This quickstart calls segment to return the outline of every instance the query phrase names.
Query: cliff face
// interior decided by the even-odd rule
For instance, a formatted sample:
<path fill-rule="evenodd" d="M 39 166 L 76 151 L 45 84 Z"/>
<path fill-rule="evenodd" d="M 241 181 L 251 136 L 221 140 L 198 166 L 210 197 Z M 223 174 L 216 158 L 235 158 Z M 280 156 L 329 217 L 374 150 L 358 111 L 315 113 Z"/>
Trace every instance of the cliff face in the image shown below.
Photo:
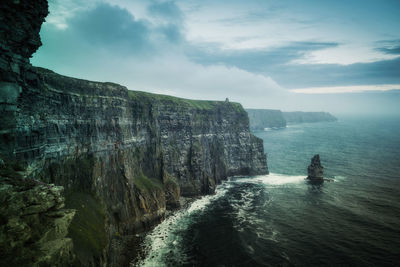
<path fill-rule="evenodd" d="M 0 125 L 0 153 L 9 155 L 12 153 L 15 142 L 15 130 L 16 126 L 15 113 L 17 109 L 17 103 L 19 95 L 22 91 L 23 86 L 32 78 L 31 67 L 29 63 L 29 58 L 37 49 L 41 44 L 39 34 L 40 28 L 48 12 L 47 0 L 29 1 L 21 1 L 3 0 L 0 6 L 0 104 L 0 110 L 2 113 L 2 121 Z"/>
<path fill-rule="evenodd" d="M 337 121 L 337 118 L 327 112 L 283 112 L 283 115 L 287 123 L 300 123 L 319 122 L 324 122 Z"/>
<path fill-rule="evenodd" d="M 278 110 L 266 109 L 246 109 L 247 112 L 249 117 L 250 125 L 251 130 L 263 130 L 266 128 L 281 128 L 286 127 L 286 121 L 283 115 L 282 111 Z"/>
<path fill-rule="evenodd" d="M 263 109 L 246 109 L 249 117 L 250 125 L 250 129 L 253 131 L 258 131 L 263 130 L 266 128 L 284 128 L 288 124 L 318 122 L 326 122 L 337 121 L 337 118 L 329 113 L 325 112 L 283 112 L 279 110 Z"/>
<path fill-rule="evenodd" d="M 264 174 L 268 172 L 262 142 L 249 132 L 249 122 L 246 113 L 240 104 L 214 101 L 196 101 L 132 91 L 118 84 L 92 82 L 62 76 L 48 70 L 32 67 L 29 63 L 29 56 L 40 46 L 39 29 L 47 13 L 47 1 L 17 1 L 7 0 L 0 8 L 1 27 L 0 90 L 0 108 L 3 114 L 0 132 L 0 159 L 9 162 L 17 162 L 20 167 L 12 169 L 7 162 L 0 174 L 4 181 L 32 178 L 65 187 L 66 206 L 77 211 L 72 221 L 67 221 L 69 238 L 73 240 L 73 250 L 80 265 L 100 265 L 107 263 L 111 266 L 120 265 L 129 261 L 129 246 L 135 234 L 163 219 L 166 209 L 179 206 L 179 195 L 191 196 L 212 193 L 219 182 L 231 175 L 248 174 Z"/>

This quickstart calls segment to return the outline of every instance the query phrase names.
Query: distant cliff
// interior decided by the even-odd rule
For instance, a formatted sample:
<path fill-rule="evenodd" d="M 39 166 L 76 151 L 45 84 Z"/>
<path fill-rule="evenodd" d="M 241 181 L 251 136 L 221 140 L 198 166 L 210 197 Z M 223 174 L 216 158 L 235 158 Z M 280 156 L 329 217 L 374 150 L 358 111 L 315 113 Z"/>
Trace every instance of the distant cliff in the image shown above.
<path fill-rule="evenodd" d="M 283 115 L 287 123 L 304 123 L 317 122 L 321 122 L 325 121 L 328 122 L 333 121 L 337 121 L 337 118 L 327 112 L 302 112 L 299 111 L 295 112 L 283 112 Z"/>
<path fill-rule="evenodd" d="M 286 121 L 283 115 L 283 114 L 280 110 L 264 109 L 246 109 L 247 112 L 249 117 L 250 125 L 251 130 L 263 130 L 266 128 L 279 128 L 286 127 Z"/>
<path fill-rule="evenodd" d="M 125 265 L 132 254 L 129 249 L 137 233 L 162 220 L 167 209 L 178 207 L 180 196 L 194 196 L 213 193 L 217 184 L 231 175 L 266 174 L 268 170 L 262 140 L 250 133 L 247 112 L 237 103 L 210 101 L 197 101 L 133 91 L 117 84 L 94 82 L 66 77 L 45 69 L 32 67 L 28 59 L 40 45 L 39 32 L 41 24 L 47 14 L 47 1 L 5 0 L 0 9 L 0 109 L 2 113 L 0 128 L 0 197 L 2 208 L 7 207 L 12 201 L 14 192 L 23 201 L 23 195 L 37 194 L 43 197 L 31 200 L 37 207 L 29 219 L 15 210 L 2 209 L 2 221 L 6 226 L 2 228 L 0 235 L 5 238 L 0 238 L 0 247 L 4 248 L 0 263 L 30 265 L 34 263 L 56 266 L 75 260 L 71 265 L 98 266 L 102 265 L 115 266 Z M 66 197 L 56 196 L 49 183 L 64 187 Z M 48 248 L 53 244 L 50 258 L 41 247 L 44 243 Z M 21 244 L 16 245 L 12 238 L 24 237 Z M 49 233 L 45 240 L 40 239 L 42 233 Z M 21 211 L 30 203 L 20 203 Z M 32 186 L 19 186 L 28 181 Z M 25 253 L 28 258 L 18 258 Z M 58 224 L 64 228 L 57 231 Z"/>
<path fill-rule="evenodd" d="M 283 112 L 279 110 L 265 109 L 246 109 L 249 117 L 250 125 L 250 129 L 253 131 L 258 131 L 263 130 L 266 128 L 282 128 L 289 124 L 313 122 L 324 122 L 335 121 L 338 119 L 329 113 L 325 112 Z"/>

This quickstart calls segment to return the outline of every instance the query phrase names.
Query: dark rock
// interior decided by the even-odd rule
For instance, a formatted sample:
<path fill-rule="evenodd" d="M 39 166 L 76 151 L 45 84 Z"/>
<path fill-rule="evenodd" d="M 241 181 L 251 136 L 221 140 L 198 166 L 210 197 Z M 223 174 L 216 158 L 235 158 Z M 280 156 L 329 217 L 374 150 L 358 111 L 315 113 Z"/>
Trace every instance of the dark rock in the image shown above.
<path fill-rule="evenodd" d="M 320 162 L 320 158 L 319 154 L 317 154 L 311 159 L 311 163 L 308 167 L 308 175 L 307 179 L 311 180 L 312 181 L 323 181 L 323 167 Z"/>
<path fill-rule="evenodd" d="M 76 211 L 69 209 L 64 209 L 64 199 L 61 193 L 64 188 L 57 186 L 51 186 L 31 180 L 17 180 L 13 179 L 11 183 L 7 178 L 0 177 L 0 221 L 2 222 L 0 228 L 0 266 L 65 266 L 70 265 L 74 262 L 73 244 L 72 239 L 67 237 L 68 229 Z"/>

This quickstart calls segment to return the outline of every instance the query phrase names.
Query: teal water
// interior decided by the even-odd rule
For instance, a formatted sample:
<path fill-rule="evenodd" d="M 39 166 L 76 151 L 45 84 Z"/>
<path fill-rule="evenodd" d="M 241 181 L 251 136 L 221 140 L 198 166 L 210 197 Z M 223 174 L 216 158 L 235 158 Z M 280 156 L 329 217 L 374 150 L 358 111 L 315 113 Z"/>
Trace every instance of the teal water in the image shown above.
<path fill-rule="evenodd" d="M 265 176 L 245 177 L 233 177 L 219 186 L 216 194 L 196 201 L 186 210 L 182 210 L 167 219 L 147 235 L 142 245 L 146 255 L 133 265 L 148 266 L 399 266 L 400 259 L 400 118 L 369 118 L 343 117 L 337 122 L 290 125 L 284 129 L 256 132 L 257 136 L 263 139 L 271 174 Z M 312 156 L 318 152 L 327 178 L 334 178 L 335 182 L 326 182 L 320 186 L 310 185 L 305 180 L 307 167 Z"/>

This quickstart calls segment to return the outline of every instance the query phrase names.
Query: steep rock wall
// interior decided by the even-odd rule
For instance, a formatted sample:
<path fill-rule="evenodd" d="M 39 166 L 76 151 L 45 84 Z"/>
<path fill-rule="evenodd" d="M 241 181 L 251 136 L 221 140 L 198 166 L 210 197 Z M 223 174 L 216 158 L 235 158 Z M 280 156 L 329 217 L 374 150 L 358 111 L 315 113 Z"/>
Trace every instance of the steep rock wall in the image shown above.
<path fill-rule="evenodd" d="M 253 131 L 258 131 L 263 130 L 266 128 L 284 128 L 288 124 L 304 123 L 317 122 L 328 122 L 337 121 L 337 118 L 331 114 L 327 112 L 283 112 L 279 110 L 265 109 L 246 109 L 249 117 L 250 125 L 250 129 Z"/>
<path fill-rule="evenodd" d="M 292 123 L 290 124 L 297 123 L 301 123 L 320 122 L 328 122 L 337 121 L 337 118 L 335 117 L 331 114 L 327 112 L 302 112 L 299 111 L 295 112 L 283 112 L 283 115 L 287 123 Z"/>
<path fill-rule="evenodd" d="M 266 109 L 246 109 L 247 112 L 249 117 L 251 130 L 263 130 L 266 128 L 281 128 L 286 127 L 286 121 L 283 115 L 282 111 L 278 110 Z"/>
<path fill-rule="evenodd" d="M 163 219 L 166 209 L 179 206 L 179 195 L 191 196 L 212 193 L 219 182 L 231 175 L 248 174 L 264 174 L 268 172 L 262 141 L 250 134 L 247 114 L 238 103 L 207 101 L 196 101 L 131 91 L 124 87 L 113 83 L 100 83 L 66 77 L 44 69 L 31 67 L 28 59 L 40 44 L 38 32 L 47 12 L 47 1 L 6 0 L 1 6 L 1 10 L 0 107 L 3 115 L 0 132 L 0 157 L 10 162 L 15 161 L 22 167 L 18 174 L 28 178 L 38 178 L 42 181 L 65 187 L 67 207 L 75 209 L 76 213 L 69 227 L 68 237 L 72 238 L 77 261 L 83 265 L 102 265 L 119 266 L 129 261 L 129 251 L 125 250 L 136 234 Z M 0 176 L 10 179 L 14 176 L 2 171 Z"/>

